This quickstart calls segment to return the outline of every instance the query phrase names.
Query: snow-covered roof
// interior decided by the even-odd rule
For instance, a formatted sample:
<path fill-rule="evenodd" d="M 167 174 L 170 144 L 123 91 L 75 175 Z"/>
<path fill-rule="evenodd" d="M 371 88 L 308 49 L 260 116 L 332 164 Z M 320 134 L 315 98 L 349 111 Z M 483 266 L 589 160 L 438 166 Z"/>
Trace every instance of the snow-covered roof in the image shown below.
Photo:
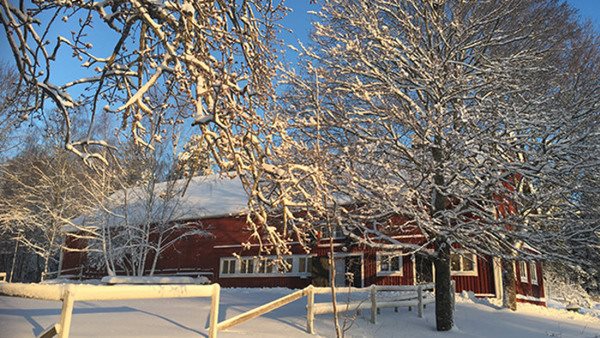
<path fill-rule="evenodd" d="M 151 195 L 151 188 L 142 186 L 118 191 L 109 198 L 109 207 L 104 211 L 99 211 L 92 215 L 81 216 L 74 220 L 74 223 L 80 226 L 112 226 L 168 222 L 234 216 L 247 212 L 248 197 L 239 178 L 231 178 L 225 175 L 214 174 L 206 176 L 197 176 L 189 179 L 183 179 L 155 184 Z M 72 231 L 69 226 L 64 231 Z"/>

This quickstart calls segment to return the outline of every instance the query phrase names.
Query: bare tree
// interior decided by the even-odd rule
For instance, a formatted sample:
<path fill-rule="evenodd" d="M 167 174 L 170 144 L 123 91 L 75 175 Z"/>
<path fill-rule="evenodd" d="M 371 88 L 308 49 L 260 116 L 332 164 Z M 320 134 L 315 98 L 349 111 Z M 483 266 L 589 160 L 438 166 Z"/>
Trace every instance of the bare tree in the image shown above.
<path fill-rule="evenodd" d="M 579 163 L 565 160 L 569 155 L 564 145 L 579 143 L 575 132 L 583 120 L 565 125 L 557 122 L 558 109 L 549 109 L 560 100 L 558 93 L 568 95 L 574 92 L 561 82 L 569 71 L 555 64 L 570 48 L 578 28 L 572 9 L 555 1 L 536 0 L 483 2 L 406 0 L 402 1 L 332 1 L 325 1 L 313 34 L 314 47 L 302 49 L 308 60 L 302 77 L 288 71 L 288 82 L 292 87 L 286 98 L 298 138 L 304 140 L 309 152 L 317 147 L 317 139 L 326 153 L 327 189 L 338 196 L 346 196 L 352 203 L 340 209 L 341 224 L 346 225 L 349 235 L 359 242 L 377 248 L 429 254 L 435 263 L 437 329 L 443 331 L 452 328 L 450 276 L 450 254 L 454 248 L 482 255 L 498 255 L 512 262 L 515 258 L 540 259 L 552 253 L 551 247 L 538 245 L 553 236 L 543 229 L 543 220 L 555 216 L 555 212 L 540 212 L 550 196 L 564 201 L 565 186 L 550 183 L 563 172 Z M 426 240 L 418 246 L 393 239 L 393 234 L 421 232 Z M 528 250 L 525 244 L 544 249 L 542 256 Z M 598 101 L 586 102 L 588 110 Z"/>
<path fill-rule="evenodd" d="M 16 135 L 15 130 L 20 126 L 24 119 L 24 115 L 20 114 L 19 107 L 25 102 L 21 97 L 22 94 L 17 86 L 18 80 L 18 74 L 5 64 L 0 63 L 0 157 L 6 157 L 7 152 L 15 147 L 19 139 Z"/>
<path fill-rule="evenodd" d="M 99 236 L 93 241 L 94 253 L 91 257 L 92 264 L 98 269 L 105 269 L 109 275 L 115 275 L 119 272 L 136 276 L 151 275 L 155 273 L 160 256 L 182 239 L 188 236 L 211 236 L 200 224 L 180 220 L 191 213 L 189 204 L 184 202 L 188 179 L 177 179 L 177 169 L 162 151 L 151 151 L 132 156 L 121 163 L 121 174 L 111 177 L 116 182 L 111 185 L 122 187 L 100 201 L 95 211 L 81 217 L 77 222 L 96 228 Z M 160 149 L 165 150 L 164 146 L 160 144 Z"/>
<path fill-rule="evenodd" d="M 64 142 L 66 148 L 80 156 L 89 164 L 110 162 L 96 146 L 112 147 L 109 143 L 91 132 L 101 115 L 112 114 L 122 119 L 122 127 L 136 144 L 153 148 L 156 142 L 164 140 L 169 128 L 191 122 L 195 127 L 196 145 L 190 145 L 182 157 L 197 161 L 199 153 L 208 153 L 212 163 L 222 171 L 236 173 L 242 181 L 250 197 L 248 221 L 254 230 L 252 240 L 262 244 L 273 243 L 268 250 L 286 253 L 292 233 L 305 240 L 301 226 L 294 225 L 292 209 L 321 204 L 322 198 L 315 198 L 309 190 L 297 189 L 305 181 L 320 182 L 316 168 L 280 160 L 288 149 L 287 121 L 270 119 L 274 93 L 272 81 L 276 73 L 276 44 L 277 21 L 286 11 L 281 1 L 257 0 L 238 2 L 229 0 L 161 2 L 135 0 L 111 2 L 77 1 L 46 1 L 12 4 L 7 1 L 0 3 L 0 18 L 23 83 L 33 88 L 28 97 L 30 104 L 22 109 L 26 112 L 40 112 L 48 104 L 56 106 L 65 125 Z M 82 66 L 74 77 L 65 83 L 57 83 L 53 76 L 59 57 L 61 62 L 71 61 Z M 72 121 L 75 116 L 87 118 L 89 132 L 79 137 L 72 133 Z M 111 48 L 94 48 L 92 27 L 106 32 L 101 42 L 112 41 Z M 285 215 L 283 229 L 268 224 L 272 209 L 278 215 Z M 60 28 L 70 28 L 71 36 L 62 36 Z M 75 57 L 72 61 L 65 57 L 67 51 Z"/>
<path fill-rule="evenodd" d="M 118 113 L 136 143 L 150 146 L 153 139 L 162 139 L 162 127 L 179 123 L 188 117 L 194 120 L 214 152 L 224 152 L 220 155 L 234 161 L 233 155 L 228 156 L 261 117 L 256 112 L 268 101 L 272 91 L 271 80 L 274 74 L 272 49 L 276 31 L 275 21 L 286 11 L 278 2 L 259 0 L 241 2 L 216 0 L 207 2 L 184 1 L 178 2 L 161 2 L 137 0 L 109 2 L 79 1 L 42 1 L 14 4 L 2 1 L 0 17 L 23 84 L 32 86 L 30 105 L 23 111 L 38 111 L 51 102 L 63 116 L 66 127 L 64 142 L 67 148 L 86 159 L 94 158 L 106 162 L 101 152 L 92 151 L 91 145 L 109 146 L 104 140 L 94 138 L 91 132 L 77 140 L 70 132 L 71 116 L 84 113 L 91 131 L 100 114 Z M 77 76 L 65 83 L 56 83 L 53 75 L 57 58 L 63 58 L 66 49 L 82 67 Z M 112 41 L 112 46 L 98 49 L 93 46 L 92 28 L 105 30 L 102 42 Z M 188 112 L 182 115 L 168 115 L 174 106 Z M 59 27 L 71 28 L 71 36 L 61 36 Z M 158 126 L 148 131 L 143 121 L 151 120 Z M 154 99 L 159 94 L 162 100 Z"/>
<path fill-rule="evenodd" d="M 64 246 L 64 227 L 72 225 L 71 220 L 80 213 L 92 208 L 94 199 L 87 195 L 88 191 L 96 190 L 88 186 L 94 182 L 86 166 L 74 164 L 72 154 L 59 149 L 49 152 L 47 148 L 33 147 L 3 165 L 0 169 L 0 177 L 2 198 L 0 204 L 0 225 L 3 233 L 16 240 L 11 271 L 15 271 L 15 262 L 19 248 L 32 253 L 41 259 L 40 266 L 23 267 L 22 275 L 32 270 L 38 279 L 45 280 L 55 270 L 59 255 Z M 82 235 L 88 232 L 83 230 Z"/>

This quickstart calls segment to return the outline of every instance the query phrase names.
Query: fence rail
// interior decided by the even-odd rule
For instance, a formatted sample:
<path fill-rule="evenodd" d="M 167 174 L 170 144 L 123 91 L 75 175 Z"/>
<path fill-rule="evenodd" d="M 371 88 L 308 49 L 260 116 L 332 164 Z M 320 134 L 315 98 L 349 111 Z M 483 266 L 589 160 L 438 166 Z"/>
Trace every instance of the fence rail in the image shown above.
<path fill-rule="evenodd" d="M 378 310 L 382 308 L 388 308 L 409 307 L 416 306 L 418 310 L 418 316 L 422 318 L 425 305 L 435 301 L 434 297 L 423 292 L 425 291 L 434 290 L 435 284 L 434 284 L 384 286 L 372 285 L 371 287 L 363 288 L 344 287 L 336 288 L 336 292 L 361 293 L 368 293 L 370 298 L 359 301 L 354 301 L 348 302 L 337 307 L 337 310 L 341 312 L 358 311 L 366 309 L 370 309 L 371 321 L 374 325 L 377 321 Z M 312 334 L 314 333 L 314 319 L 315 315 L 325 314 L 334 312 L 332 303 L 314 303 L 314 294 L 327 294 L 332 292 L 331 287 L 314 287 L 310 286 L 305 289 L 307 293 L 307 331 Z M 377 297 L 378 292 L 414 292 L 414 294 L 393 296 L 393 298 L 381 299 Z"/>
<path fill-rule="evenodd" d="M 221 322 L 217 326 L 218 330 L 224 330 L 235 325 L 237 325 L 272 311 L 278 308 L 288 304 L 305 296 L 306 294 L 306 289 L 302 289 L 295 292 L 253 309 L 249 311 L 245 312 Z"/>
<path fill-rule="evenodd" d="M 4 295 L 47 300 L 62 301 L 62 308 L 60 321 L 42 332 L 39 337 L 48 338 L 57 335 L 61 338 L 69 338 L 74 301 L 95 301 L 174 298 L 211 297 L 211 303 L 209 325 L 209 338 L 216 338 L 218 332 L 260 316 L 306 296 L 307 300 L 307 332 L 314 334 L 314 321 L 315 315 L 333 313 L 333 307 L 330 302 L 320 303 L 315 303 L 315 294 L 326 294 L 332 292 L 331 288 L 313 287 L 312 285 L 218 323 L 218 318 L 220 299 L 220 284 L 204 285 L 183 285 L 179 284 L 161 285 L 93 285 L 31 284 L 0 282 L 0 294 Z M 434 283 L 410 286 L 379 286 L 375 285 L 365 288 L 350 288 L 346 287 L 336 288 L 336 292 L 361 293 L 368 293 L 364 300 L 345 303 L 337 307 L 340 312 L 355 311 L 370 309 L 371 322 L 376 324 L 378 311 L 380 308 L 417 307 L 419 317 L 423 317 L 423 310 L 426 304 L 433 303 L 435 299 L 429 290 L 434 291 Z M 413 294 L 397 295 L 378 300 L 377 294 L 395 291 L 408 292 Z M 454 308 L 454 294 L 455 286 L 453 281 L 452 286 L 452 303 Z M 0 280 L 4 276 L 0 272 Z"/>
<path fill-rule="evenodd" d="M 39 337 L 52 337 L 57 335 L 61 338 L 69 338 L 74 301 L 95 301 L 118 300 L 149 299 L 211 297 L 209 337 L 216 338 L 220 290 L 219 284 L 205 285 L 171 285 L 167 287 L 155 285 L 116 285 L 112 286 L 98 285 L 76 285 L 42 284 L 6 283 L 0 283 L 0 294 L 19 297 L 47 300 L 63 301 L 60 322 L 42 332 Z"/>

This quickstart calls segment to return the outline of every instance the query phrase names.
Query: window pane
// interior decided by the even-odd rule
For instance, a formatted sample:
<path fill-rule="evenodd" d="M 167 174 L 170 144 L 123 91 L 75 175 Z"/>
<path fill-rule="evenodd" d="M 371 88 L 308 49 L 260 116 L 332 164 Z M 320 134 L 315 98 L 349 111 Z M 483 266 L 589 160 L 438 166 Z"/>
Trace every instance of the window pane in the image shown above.
<path fill-rule="evenodd" d="M 520 262 L 520 275 L 523 279 L 527 279 L 527 266 L 526 262 Z"/>
<path fill-rule="evenodd" d="M 381 255 L 379 256 L 380 260 L 380 271 L 390 271 L 390 263 L 389 256 L 385 255 Z"/>
<path fill-rule="evenodd" d="M 229 261 L 225 260 L 222 262 L 222 266 L 221 273 L 224 274 L 228 272 L 228 262 Z"/>
<path fill-rule="evenodd" d="M 300 257 L 299 260 L 299 264 L 298 271 L 301 273 L 305 273 L 306 271 L 306 258 L 304 257 Z"/>
<path fill-rule="evenodd" d="M 250 274 L 248 273 L 253 273 L 254 269 L 254 263 L 252 259 L 243 259 L 241 262 L 241 273 L 245 273 Z"/>
<path fill-rule="evenodd" d="M 456 254 L 451 254 L 450 261 L 451 271 L 459 271 L 461 270 L 460 263 L 460 255 Z"/>
<path fill-rule="evenodd" d="M 396 256 L 391 258 L 391 270 L 394 271 L 400 271 L 400 257 Z"/>
<path fill-rule="evenodd" d="M 536 264 L 535 262 L 531 262 L 529 265 L 530 269 L 530 273 L 532 282 L 537 282 L 537 275 Z"/>
<path fill-rule="evenodd" d="M 267 263 L 266 259 L 261 259 L 258 264 L 258 273 L 265 273 L 266 271 L 266 267 Z"/>
<path fill-rule="evenodd" d="M 235 260 L 231 260 L 227 261 L 229 266 L 229 268 L 228 272 L 231 274 L 235 273 Z"/>
<path fill-rule="evenodd" d="M 463 260 L 463 266 L 462 271 L 474 271 L 474 256 L 470 255 L 465 255 L 467 256 L 462 256 Z"/>

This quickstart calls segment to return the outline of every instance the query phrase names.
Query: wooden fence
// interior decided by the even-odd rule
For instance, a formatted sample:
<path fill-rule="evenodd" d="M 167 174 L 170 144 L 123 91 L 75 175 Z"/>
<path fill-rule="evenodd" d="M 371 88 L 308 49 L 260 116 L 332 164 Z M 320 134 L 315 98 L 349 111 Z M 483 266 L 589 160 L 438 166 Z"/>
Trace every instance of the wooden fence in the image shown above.
<path fill-rule="evenodd" d="M 53 337 L 57 335 L 61 338 L 69 338 L 74 301 L 92 301 L 177 298 L 211 297 L 211 304 L 209 326 L 209 338 L 216 338 L 218 332 L 260 316 L 306 296 L 307 300 L 307 332 L 314 334 L 314 316 L 320 314 L 333 313 L 333 305 L 329 302 L 315 303 L 315 294 L 329 294 L 332 290 L 328 287 L 316 287 L 310 286 L 228 319 L 218 322 L 218 317 L 220 298 L 220 284 L 204 285 L 171 285 L 167 288 L 160 285 L 80 285 L 4 283 L 0 284 L 0 294 L 11 296 L 48 300 L 63 301 L 60 322 L 51 326 L 38 336 L 44 338 Z M 435 301 L 431 292 L 435 284 L 423 284 L 421 285 L 379 286 L 375 285 L 365 288 L 353 288 L 343 287 L 337 288 L 336 292 L 343 293 L 368 293 L 369 297 L 363 300 L 341 303 L 338 308 L 340 312 L 370 309 L 371 323 L 376 323 L 379 309 L 383 308 L 416 307 L 418 316 L 422 318 L 424 306 Z M 378 294 L 386 293 L 387 297 L 379 299 Z M 452 292 L 453 300 L 454 307 L 454 292 Z M 454 291 L 454 282 L 451 289 Z"/>
<path fill-rule="evenodd" d="M 376 324 L 378 309 L 385 308 L 411 307 L 414 306 L 418 308 L 418 316 L 422 318 L 424 306 L 435 301 L 434 297 L 428 291 L 433 291 L 435 284 L 425 284 L 410 286 L 406 285 L 400 286 L 379 286 L 375 285 L 365 288 L 357 288 L 339 287 L 336 291 L 342 293 L 369 293 L 369 298 L 362 301 L 354 301 L 340 304 L 337 310 L 341 312 L 350 311 L 359 311 L 363 309 L 370 309 L 371 322 Z M 315 303 L 315 294 L 327 294 L 332 292 L 331 287 L 314 287 L 311 285 L 307 287 L 248 311 L 242 313 L 218 323 L 217 328 L 221 331 L 265 314 L 306 296 L 307 298 L 307 332 L 314 334 L 314 319 L 315 315 L 333 313 L 333 305 L 329 302 L 319 303 Z M 378 293 L 389 293 L 391 292 L 403 292 L 406 294 L 394 295 L 381 299 L 377 297 Z"/>
<path fill-rule="evenodd" d="M 340 312 L 356 311 L 359 312 L 364 309 L 370 309 L 370 319 L 374 325 L 377 321 L 377 315 L 380 308 L 396 308 L 416 306 L 419 318 L 423 316 L 423 310 L 426 304 L 432 303 L 436 300 L 431 293 L 427 293 L 427 291 L 433 291 L 435 286 L 432 282 L 431 284 L 413 285 L 383 286 L 373 285 L 366 288 L 348 288 L 342 287 L 337 289 L 336 292 L 349 293 L 368 293 L 369 297 L 362 300 L 356 300 L 340 304 L 337 309 Z M 315 315 L 333 313 L 333 306 L 331 302 L 321 303 L 314 303 L 314 294 L 330 294 L 332 290 L 328 287 L 317 288 L 310 286 L 305 289 L 307 292 L 307 331 L 314 334 L 314 319 Z M 377 295 L 384 292 L 403 292 L 406 294 L 393 294 L 381 299 Z"/>
<path fill-rule="evenodd" d="M 118 300 L 177 298 L 211 297 L 211 302 L 209 332 L 209 338 L 217 338 L 217 330 L 220 292 L 220 284 L 204 285 L 171 285 L 167 287 L 156 285 L 116 285 L 112 286 L 100 285 L 83 285 L 71 284 L 67 285 L 55 284 L 37 284 L 7 283 L 1 282 L 0 287 L 0 294 L 11 296 L 30 298 L 45 300 L 62 301 L 62 308 L 60 321 L 43 331 L 38 337 L 49 338 L 57 335 L 61 338 L 69 338 L 74 301 L 95 301 Z"/>

